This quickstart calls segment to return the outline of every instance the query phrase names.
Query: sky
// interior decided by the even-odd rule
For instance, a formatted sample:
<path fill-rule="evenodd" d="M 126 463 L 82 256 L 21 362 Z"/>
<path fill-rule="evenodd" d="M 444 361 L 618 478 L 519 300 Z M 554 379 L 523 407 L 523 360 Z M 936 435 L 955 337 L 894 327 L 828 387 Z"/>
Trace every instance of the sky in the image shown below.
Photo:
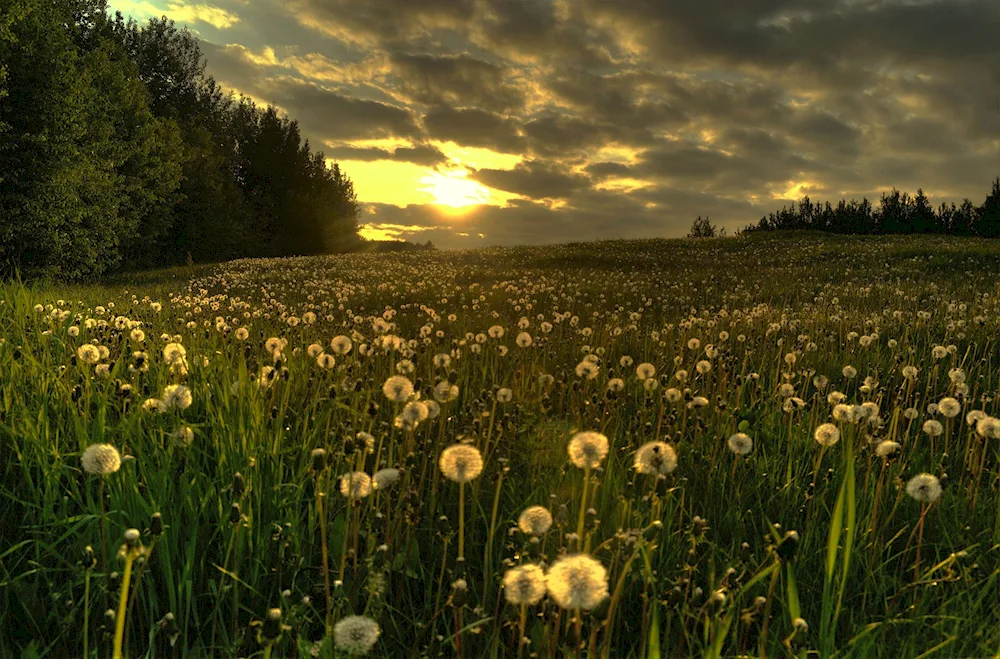
<path fill-rule="evenodd" d="M 363 237 L 411 240 L 448 248 L 684 235 L 699 214 L 732 232 L 808 194 L 813 202 L 866 197 L 873 202 L 892 187 L 912 193 L 921 187 L 933 204 L 984 200 L 1000 167 L 1000 1 L 988 0 L 213 0 L 211 5 L 174 0 L 110 0 L 110 8 L 141 20 L 164 14 L 198 35 L 209 73 L 221 84 L 264 105 L 273 104 L 298 122 L 304 136 L 352 179 L 361 206 Z"/>

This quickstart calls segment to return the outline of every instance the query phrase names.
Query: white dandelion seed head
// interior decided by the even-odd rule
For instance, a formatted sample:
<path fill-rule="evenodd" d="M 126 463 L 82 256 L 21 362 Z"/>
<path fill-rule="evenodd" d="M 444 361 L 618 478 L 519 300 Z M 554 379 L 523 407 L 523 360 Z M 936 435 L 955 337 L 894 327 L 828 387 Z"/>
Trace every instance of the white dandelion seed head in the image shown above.
<path fill-rule="evenodd" d="M 958 400 L 952 397 L 943 397 L 938 403 L 938 412 L 943 416 L 947 418 L 954 418 L 961 412 L 961 405 Z"/>
<path fill-rule="evenodd" d="M 677 467 L 677 458 L 676 453 L 672 446 L 662 441 L 651 441 L 640 447 L 636 452 L 634 459 L 634 467 L 638 473 L 653 475 L 666 474 L 672 472 Z"/>
<path fill-rule="evenodd" d="M 98 444 L 92 444 L 85 449 L 81 457 L 81 462 L 84 470 L 88 473 L 102 476 L 106 476 L 119 470 L 121 465 L 121 457 L 117 449 L 110 444 L 102 443 Z"/>
<path fill-rule="evenodd" d="M 190 389 L 184 385 L 176 384 L 174 385 L 169 385 L 164 389 L 161 400 L 165 409 L 170 410 L 174 409 L 181 410 L 187 409 L 192 403 L 192 395 Z"/>
<path fill-rule="evenodd" d="M 575 554 L 564 556 L 556 560 L 549 570 L 546 579 L 548 591 L 553 599 L 561 608 L 570 610 L 577 609 L 589 610 L 595 608 L 608 596 L 607 573 L 603 565 L 597 560 L 586 554 Z"/>
<path fill-rule="evenodd" d="M 543 535 L 548 531 L 552 524 L 553 520 L 552 516 L 548 509 L 542 506 L 531 506 L 523 511 L 519 517 L 518 522 L 518 526 L 524 534 L 539 537 Z"/>
<path fill-rule="evenodd" d="M 383 386 L 383 392 L 387 399 L 394 402 L 401 403 L 406 401 L 413 395 L 413 384 L 408 378 L 402 375 L 396 375 L 388 378 Z"/>
<path fill-rule="evenodd" d="M 593 430 L 576 433 L 570 441 L 567 448 L 570 460 L 576 467 L 593 469 L 599 466 L 608 453 L 609 449 L 608 438 L 604 435 Z"/>
<path fill-rule="evenodd" d="M 372 480 L 370 476 L 364 472 L 356 471 L 342 475 L 340 482 L 340 491 L 343 496 L 350 499 L 357 500 L 367 497 L 372 492 Z"/>
<path fill-rule="evenodd" d="M 943 426 L 938 420 L 930 419 L 925 421 L 922 427 L 924 433 L 931 437 L 937 437 L 943 434 L 944 430 Z"/>
<path fill-rule="evenodd" d="M 387 468 L 376 471 L 372 477 L 372 486 L 373 490 L 383 490 L 399 480 L 400 476 L 400 471 L 395 468 Z"/>
<path fill-rule="evenodd" d="M 366 616 L 351 615 L 343 618 L 334 625 L 334 643 L 337 649 L 344 651 L 350 656 L 364 655 L 371 651 L 380 636 L 381 631 L 379 625 L 372 619 Z"/>
<path fill-rule="evenodd" d="M 480 451 L 473 446 L 466 444 L 456 444 L 443 449 L 439 461 L 439 467 L 446 478 L 455 482 L 462 483 L 468 482 L 479 476 L 483 468 L 483 463 Z"/>
<path fill-rule="evenodd" d="M 890 440 L 883 440 L 875 447 L 875 452 L 878 457 L 885 458 L 892 456 L 900 450 L 900 443 Z"/>
<path fill-rule="evenodd" d="M 829 423 L 824 423 L 817 427 L 814 432 L 814 438 L 816 442 L 823 446 L 829 447 L 837 443 L 840 438 L 840 432 L 836 425 Z"/>
<path fill-rule="evenodd" d="M 741 456 L 749 454 L 753 447 L 753 441 L 750 436 L 742 432 L 738 432 L 730 436 L 727 441 L 728 448 L 735 454 Z"/>
<path fill-rule="evenodd" d="M 503 579 L 504 596 L 507 601 L 514 605 L 534 605 L 542 599 L 547 589 L 546 576 L 541 567 L 531 564 L 526 564 L 509 569 L 505 573 Z"/>
<path fill-rule="evenodd" d="M 939 498 L 942 492 L 941 486 L 938 478 L 933 475 L 925 473 L 921 473 L 909 480 L 906 486 L 906 491 L 908 495 L 914 499 L 922 502 L 933 503 Z"/>

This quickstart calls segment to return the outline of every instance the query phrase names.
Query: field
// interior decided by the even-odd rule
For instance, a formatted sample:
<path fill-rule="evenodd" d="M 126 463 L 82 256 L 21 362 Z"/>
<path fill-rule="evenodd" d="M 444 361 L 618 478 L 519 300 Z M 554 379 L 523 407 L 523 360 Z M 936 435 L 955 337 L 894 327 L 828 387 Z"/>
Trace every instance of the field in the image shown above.
<path fill-rule="evenodd" d="M 0 289 L 0 657 L 544 657 L 997 657 L 1000 648 L 1000 243 L 939 237 L 852 238 L 803 234 L 686 241 L 618 241 L 546 247 L 254 260 L 151 273 L 99 287 L 3 285 Z"/>

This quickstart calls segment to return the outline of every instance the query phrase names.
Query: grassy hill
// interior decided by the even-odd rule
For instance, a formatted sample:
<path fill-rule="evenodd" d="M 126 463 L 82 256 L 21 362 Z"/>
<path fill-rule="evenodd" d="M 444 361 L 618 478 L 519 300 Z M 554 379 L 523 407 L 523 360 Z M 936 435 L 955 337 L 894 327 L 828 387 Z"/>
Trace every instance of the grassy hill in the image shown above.
<path fill-rule="evenodd" d="M 147 273 L 88 287 L 5 284 L 0 295 L 0 529 L 0 656 L 108 656 L 120 632 L 125 657 L 313 656 L 364 648 L 366 624 L 380 628 L 372 656 L 551 657 L 587 657 L 858 656 L 993 656 L 1000 652 L 1000 425 L 999 420 L 1000 242 L 938 237 L 849 237 L 824 234 L 769 234 L 730 239 L 613 241 L 549 246 L 252 260 Z M 555 521 L 543 534 L 530 521 L 546 518 L 530 506 L 544 507 Z M 122 575 L 133 556 L 122 617 Z M 276 607 L 286 628 L 264 622 Z"/>

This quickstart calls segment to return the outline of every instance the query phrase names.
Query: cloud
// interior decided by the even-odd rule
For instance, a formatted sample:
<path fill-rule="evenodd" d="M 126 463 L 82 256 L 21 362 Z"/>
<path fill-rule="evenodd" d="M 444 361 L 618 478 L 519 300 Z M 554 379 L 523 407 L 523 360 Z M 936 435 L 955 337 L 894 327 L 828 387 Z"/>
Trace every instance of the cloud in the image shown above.
<path fill-rule="evenodd" d="M 388 160 L 413 163 L 418 165 L 431 166 L 448 162 L 448 157 L 435 147 L 428 145 L 417 145 L 413 147 L 398 147 L 391 151 L 387 149 L 371 147 L 336 146 L 327 150 L 326 155 L 330 158 L 341 160 L 372 161 L 381 160 Z"/>
<path fill-rule="evenodd" d="M 523 161 L 518 165 L 488 161 L 464 164 L 478 183 L 525 198 L 502 207 L 471 210 L 464 218 L 444 217 L 431 206 L 378 207 L 385 224 L 402 227 L 426 226 L 438 244 L 470 244 L 475 241 L 545 242 L 610 235 L 682 235 L 698 213 L 735 229 L 804 193 L 835 201 L 845 195 L 871 195 L 894 185 L 912 191 L 922 186 L 936 204 L 968 196 L 980 202 L 996 172 L 1000 116 L 995 105 L 1000 75 L 1000 3 L 989 0 L 707 0 L 701 2 L 573 0 L 293 0 L 279 5 L 213 0 L 239 19 L 225 34 L 226 46 L 204 44 L 210 72 L 225 84 L 290 113 L 313 143 L 330 144 L 332 157 L 351 162 L 366 177 L 384 178 L 356 186 L 383 195 L 361 201 L 400 200 L 387 191 L 399 168 L 436 167 L 449 160 L 431 141 L 451 155 L 462 149 L 480 149 Z M 192 8 L 189 20 L 203 21 Z"/>
<path fill-rule="evenodd" d="M 240 22 L 241 18 L 234 13 L 213 5 L 203 4 L 190 4 L 180 1 L 169 1 L 165 9 L 146 0 L 119 0 L 113 3 L 113 9 L 121 11 L 138 19 L 157 18 L 164 15 L 180 23 L 202 23 L 210 25 L 220 30 L 229 28 Z"/>
<path fill-rule="evenodd" d="M 470 177 L 484 185 L 535 199 L 567 197 L 575 191 L 589 186 L 591 179 L 582 175 L 570 173 L 550 165 L 535 161 L 521 162 L 511 170 L 495 169 L 480 169 L 473 172 Z"/>
<path fill-rule="evenodd" d="M 210 5 L 195 4 L 191 5 L 180 2 L 171 2 L 164 13 L 176 21 L 189 22 L 201 22 L 209 24 L 218 29 L 227 29 L 240 21 L 239 16 L 220 8 Z"/>
<path fill-rule="evenodd" d="M 524 141 L 518 131 L 517 123 L 498 114 L 478 109 L 458 109 L 439 107 L 428 111 L 424 118 L 424 125 L 431 138 L 443 141 L 453 141 L 462 146 L 489 148 L 502 153 L 515 153 L 524 148 Z"/>
<path fill-rule="evenodd" d="M 421 136 L 422 132 L 417 123 L 416 115 L 410 110 L 379 102 L 360 99 L 292 78 L 283 77 L 261 86 L 267 97 L 284 109 L 312 134 L 319 136 L 323 140 L 342 140 L 371 139 L 395 137 L 414 138 Z"/>
<path fill-rule="evenodd" d="M 505 80 L 508 71 L 507 67 L 477 59 L 465 54 L 439 56 L 398 52 L 390 54 L 389 59 L 394 75 L 399 81 L 399 87 L 412 101 L 431 106 L 473 107 L 500 113 L 522 107 L 525 101 L 523 92 Z"/>

